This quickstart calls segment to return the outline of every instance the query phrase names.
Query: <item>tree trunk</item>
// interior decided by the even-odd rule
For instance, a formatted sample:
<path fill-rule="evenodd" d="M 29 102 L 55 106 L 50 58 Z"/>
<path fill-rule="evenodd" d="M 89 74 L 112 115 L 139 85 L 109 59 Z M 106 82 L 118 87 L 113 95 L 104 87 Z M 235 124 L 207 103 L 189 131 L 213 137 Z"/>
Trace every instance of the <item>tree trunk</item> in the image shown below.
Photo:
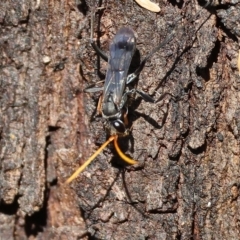
<path fill-rule="evenodd" d="M 240 109 L 237 104 L 240 100 L 239 87 L 239 72 L 237 68 L 240 13 L 240 2 L 211 2 L 205 9 L 201 1 L 159 2 L 161 13 L 154 13 L 142 8 L 134 1 L 105 1 L 83 0 L 79 2 L 62 0 L 58 1 L 37 0 L 33 1 L 10 1 L 1 3 L 0 14 L 1 32 L 0 36 L 1 56 L 0 80 L 1 86 L 0 150 L 1 154 L 1 171 L 0 239 L 176 239 L 239 239 L 240 230 L 239 223 L 239 189 L 240 185 L 239 168 Z M 89 43 L 91 11 L 97 11 L 93 33 L 101 48 L 107 53 L 110 42 L 120 27 L 127 26 L 134 30 L 137 41 L 137 51 L 133 59 L 130 71 L 134 71 L 142 59 L 165 39 L 170 40 L 147 61 L 137 81 L 137 88 L 145 91 L 158 100 L 154 104 L 146 102 L 137 96 L 128 108 L 128 116 L 132 126 L 131 134 L 118 140 L 120 147 L 126 154 L 139 161 L 137 165 L 125 166 L 111 145 L 105 149 L 85 171 L 69 185 L 62 184 L 107 138 L 102 117 L 96 116 L 96 106 L 101 93 L 85 93 L 83 89 L 104 80 L 107 64 L 97 56 Z"/>

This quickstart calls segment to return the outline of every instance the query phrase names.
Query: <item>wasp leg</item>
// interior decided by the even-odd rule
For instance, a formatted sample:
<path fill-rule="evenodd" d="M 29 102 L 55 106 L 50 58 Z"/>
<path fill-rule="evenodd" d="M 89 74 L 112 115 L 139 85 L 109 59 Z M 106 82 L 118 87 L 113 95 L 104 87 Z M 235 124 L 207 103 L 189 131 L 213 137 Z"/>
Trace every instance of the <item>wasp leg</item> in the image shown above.
<path fill-rule="evenodd" d="M 123 160 L 129 164 L 134 165 L 132 164 L 136 164 L 138 163 L 137 161 L 130 158 L 124 154 L 121 150 L 118 145 L 117 138 L 118 140 L 118 136 L 116 134 L 114 137 L 114 145 L 116 150 L 118 154 Z"/>
<path fill-rule="evenodd" d="M 138 93 L 146 102 L 155 103 L 155 100 L 148 94 L 147 94 L 144 92 L 136 89 L 136 93 Z"/>
<path fill-rule="evenodd" d="M 155 100 L 148 94 L 147 94 L 144 92 L 140 90 L 134 89 L 131 90 L 126 92 L 125 92 L 122 98 L 122 103 L 120 105 L 120 109 L 124 106 L 127 100 L 127 97 L 128 95 L 136 93 L 140 95 L 146 102 L 155 103 Z"/>
<path fill-rule="evenodd" d="M 111 136 L 98 150 L 96 150 L 94 154 L 80 167 L 66 180 L 65 184 L 69 184 L 71 182 L 83 171 L 84 171 L 84 170 L 103 150 L 111 141 L 115 140 L 115 136 Z"/>
<path fill-rule="evenodd" d="M 173 29 L 170 35 L 165 38 L 163 42 L 162 42 L 156 47 L 148 54 L 147 55 L 141 62 L 139 66 L 133 74 L 128 75 L 126 83 L 128 84 L 132 82 L 138 77 L 145 65 L 147 61 L 151 58 L 154 53 L 158 51 L 168 43 L 172 40 L 177 30 Z"/>
<path fill-rule="evenodd" d="M 95 51 L 103 60 L 108 61 L 108 56 L 98 47 L 93 38 L 93 30 L 94 32 L 93 28 L 94 30 L 93 24 L 94 26 L 94 14 L 96 14 L 92 12 L 91 17 L 91 31 L 90 42 L 92 46 Z"/>
<path fill-rule="evenodd" d="M 101 115 L 102 113 L 102 94 L 99 98 L 98 104 L 97 107 L 97 111 L 98 115 Z"/>
<path fill-rule="evenodd" d="M 103 91 L 104 88 L 102 87 L 89 87 L 85 89 L 84 88 L 84 92 L 93 93 L 101 91 Z"/>
<path fill-rule="evenodd" d="M 126 111 L 123 115 L 123 117 L 124 125 L 127 126 L 129 125 L 128 116 L 127 118 L 127 113 Z"/>

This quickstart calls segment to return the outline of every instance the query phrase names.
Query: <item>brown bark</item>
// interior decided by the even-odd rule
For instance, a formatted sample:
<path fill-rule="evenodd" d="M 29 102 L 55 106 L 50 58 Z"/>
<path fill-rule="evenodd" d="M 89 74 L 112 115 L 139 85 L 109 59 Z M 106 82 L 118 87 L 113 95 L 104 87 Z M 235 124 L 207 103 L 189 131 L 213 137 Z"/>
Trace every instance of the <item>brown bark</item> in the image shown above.
<path fill-rule="evenodd" d="M 156 14 L 139 7 L 135 1 L 102 1 L 101 5 L 95 1 L 38 1 L 12 1 L 1 3 L 0 12 L 0 32 L 1 60 L 0 77 L 1 88 L 0 149 L 1 153 L 0 198 L 0 239 L 205 239 L 238 239 L 240 230 L 239 223 L 239 115 L 239 73 L 237 67 L 238 51 L 240 4 L 235 1 L 212 2 L 206 10 L 195 1 L 175 2 L 159 2 L 161 12 Z M 110 41 L 121 26 L 131 27 L 136 34 L 138 54 L 133 59 L 133 67 L 156 46 L 175 30 L 174 38 L 154 55 L 146 64 L 139 77 L 138 87 L 160 99 L 156 104 L 147 103 L 137 97 L 129 108 L 129 117 L 133 126 L 131 135 L 119 141 L 121 149 L 139 162 L 138 166 L 124 166 L 113 148 L 109 147 L 69 186 L 62 185 L 66 178 L 106 140 L 103 119 L 94 115 L 100 93 L 89 94 L 82 91 L 88 86 L 103 79 L 107 64 L 99 59 L 89 43 L 91 10 L 97 6 L 103 7 L 95 24 L 95 34 L 103 50 L 107 52 Z"/>

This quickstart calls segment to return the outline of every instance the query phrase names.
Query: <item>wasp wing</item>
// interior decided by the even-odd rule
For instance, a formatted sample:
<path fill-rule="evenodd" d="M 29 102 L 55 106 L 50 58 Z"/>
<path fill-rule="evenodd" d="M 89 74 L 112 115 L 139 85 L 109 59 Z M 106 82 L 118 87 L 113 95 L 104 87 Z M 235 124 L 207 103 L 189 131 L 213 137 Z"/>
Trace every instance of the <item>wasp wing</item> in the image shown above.
<path fill-rule="evenodd" d="M 135 51 L 136 42 L 133 31 L 128 28 L 121 28 L 116 34 L 110 47 L 110 54 L 108 62 L 108 68 L 104 85 L 103 98 L 103 102 L 109 102 L 114 101 L 115 106 L 119 106 L 122 98 L 126 83 L 128 72 L 133 55 Z"/>

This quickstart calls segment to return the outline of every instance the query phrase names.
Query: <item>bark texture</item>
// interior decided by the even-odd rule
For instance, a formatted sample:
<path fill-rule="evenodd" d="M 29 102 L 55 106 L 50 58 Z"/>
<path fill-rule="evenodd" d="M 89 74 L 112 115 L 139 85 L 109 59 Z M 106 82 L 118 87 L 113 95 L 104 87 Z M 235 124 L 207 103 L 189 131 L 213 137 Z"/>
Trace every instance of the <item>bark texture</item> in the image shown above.
<path fill-rule="evenodd" d="M 0 7 L 0 48 L 1 52 L 0 73 L 0 167 L 0 239 L 195 239 L 239 239 L 240 231 L 240 200 L 239 196 L 240 178 L 240 150 L 239 146 L 240 132 L 240 92 L 240 79 L 237 67 L 240 31 L 240 1 L 212 1 L 203 9 L 204 1 L 158 1 L 162 12 L 156 14 L 142 8 L 134 1 L 95 0 L 70 1 L 27 0 L 23 1 L 4 1 Z M 143 69 L 137 82 L 139 88 L 154 96 L 158 101 L 154 104 L 147 103 L 137 96 L 129 108 L 129 118 L 132 123 L 131 135 L 118 141 L 121 149 L 140 163 L 136 166 L 124 166 L 112 146 L 106 148 L 88 168 L 69 186 L 62 185 L 66 178 L 96 150 L 106 139 L 103 119 L 96 116 L 96 106 L 101 92 L 92 94 L 82 92 L 85 88 L 104 79 L 107 63 L 99 59 L 89 43 L 91 11 L 97 7 L 104 7 L 97 12 L 94 30 L 94 35 L 102 49 L 106 52 L 113 36 L 121 26 L 128 26 L 134 30 L 137 41 L 137 51 L 133 59 L 131 71 L 136 69 L 141 59 L 168 36 L 172 36 L 171 40 L 152 56 Z"/>

